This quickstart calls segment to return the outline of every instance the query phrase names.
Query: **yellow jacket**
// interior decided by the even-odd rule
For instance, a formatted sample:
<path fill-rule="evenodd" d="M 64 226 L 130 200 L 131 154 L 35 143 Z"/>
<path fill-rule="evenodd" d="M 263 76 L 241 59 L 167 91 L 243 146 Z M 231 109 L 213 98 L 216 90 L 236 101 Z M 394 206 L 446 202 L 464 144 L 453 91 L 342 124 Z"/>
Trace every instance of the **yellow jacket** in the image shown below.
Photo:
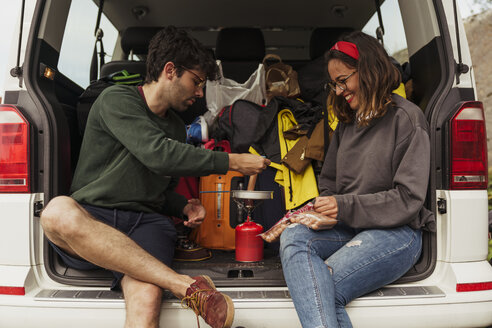
<path fill-rule="evenodd" d="M 297 207 L 319 195 L 316 178 L 311 164 L 306 168 L 302 174 L 296 174 L 290 170 L 284 165 L 272 162 L 270 166 L 278 170 L 276 172 L 275 181 L 284 187 L 286 209 L 289 210 Z M 286 154 L 295 144 L 299 140 L 289 140 L 284 138 L 283 132 L 290 129 L 298 124 L 292 113 L 289 109 L 283 109 L 278 114 L 278 123 L 279 143 L 282 159 Z M 251 153 L 258 154 L 251 146 L 250 151 Z"/>

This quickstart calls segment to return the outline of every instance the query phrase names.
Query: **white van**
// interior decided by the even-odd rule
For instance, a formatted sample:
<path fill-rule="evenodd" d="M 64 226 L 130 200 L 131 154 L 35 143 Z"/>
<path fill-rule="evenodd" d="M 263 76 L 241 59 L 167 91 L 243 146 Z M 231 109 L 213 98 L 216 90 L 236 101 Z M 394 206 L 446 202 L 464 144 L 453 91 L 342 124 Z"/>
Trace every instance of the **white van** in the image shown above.
<path fill-rule="evenodd" d="M 345 0 L 307 0 L 302 2 L 271 0 L 228 1 L 92 0 L 38 0 L 33 14 L 24 60 L 15 77 L 11 77 L 0 108 L 0 328 L 22 327 L 122 327 L 125 319 L 125 306 L 121 293 L 110 291 L 111 275 L 103 270 L 79 271 L 67 267 L 49 247 L 39 223 L 39 212 L 50 199 L 68 192 L 81 141 L 77 109 L 79 97 L 91 80 L 121 69 L 142 73 L 148 40 L 158 27 L 173 25 L 185 29 L 207 46 L 215 50 L 216 57 L 222 60 L 225 76 L 242 82 L 267 53 L 275 53 L 300 72 L 322 54 L 326 46 L 335 41 L 344 30 L 362 30 L 379 38 L 393 57 L 401 64 L 407 87 L 407 97 L 424 111 L 430 125 L 431 149 L 431 171 L 426 206 L 436 214 L 436 233 L 424 232 L 422 255 L 417 264 L 404 276 L 393 284 L 352 301 L 346 308 L 355 327 L 488 327 L 492 325 L 492 267 L 487 261 L 488 226 L 487 197 L 487 147 L 483 104 L 476 99 L 473 69 L 465 32 L 454 0 Z M 188 275 L 208 274 L 220 290 L 231 296 L 236 308 L 234 327 L 301 327 L 283 277 L 280 261 L 275 249 L 266 247 L 264 261 L 251 263 L 235 262 L 233 252 L 214 252 L 212 259 L 198 262 L 178 262 L 172 268 Z M 195 313 L 182 308 L 179 300 L 167 293 L 162 306 L 161 327 L 196 327 Z M 104 31 L 103 41 L 106 54 L 94 56 L 94 30 Z M 241 31 L 253 29 L 262 33 L 264 44 L 254 45 Z M 220 33 L 228 27 L 240 32 L 227 43 L 218 44 Z M 189 120 L 200 112 L 191 110 L 183 120 Z M 95 50 L 102 53 L 100 41 Z M 96 63 L 91 71 L 92 58 Z"/>

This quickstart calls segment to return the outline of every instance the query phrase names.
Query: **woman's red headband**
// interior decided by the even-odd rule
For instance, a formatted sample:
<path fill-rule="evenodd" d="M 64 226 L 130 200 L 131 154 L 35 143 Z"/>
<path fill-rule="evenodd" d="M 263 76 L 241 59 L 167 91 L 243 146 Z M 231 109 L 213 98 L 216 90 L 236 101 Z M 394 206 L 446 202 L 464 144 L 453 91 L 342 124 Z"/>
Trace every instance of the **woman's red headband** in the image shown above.
<path fill-rule="evenodd" d="M 339 41 L 329 50 L 337 50 L 355 59 L 357 61 L 359 57 L 359 53 L 357 48 L 356 45 L 350 42 L 343 41 Z"/>

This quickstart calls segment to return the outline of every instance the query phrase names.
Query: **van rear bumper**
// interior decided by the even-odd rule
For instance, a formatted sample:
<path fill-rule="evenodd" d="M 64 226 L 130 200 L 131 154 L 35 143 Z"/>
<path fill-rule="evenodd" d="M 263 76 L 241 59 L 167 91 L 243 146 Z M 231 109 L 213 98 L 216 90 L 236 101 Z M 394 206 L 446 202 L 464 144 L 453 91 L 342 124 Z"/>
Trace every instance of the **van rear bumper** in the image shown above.
<path fill-rule="evenodd" d="M 347 310 L 355 327 L 439 327 L 443 328 L 454 327 L 486 327 L 492 324 L 492 291 L 459 293 L 453 292 L 445 293 L 438 287 L 413 285 L 398 287 L 386 287 L 383 294 L 395 296 L 378 296 L 378 292 L 356 299 L 347 306 Z M 40 327 L 89 327 L 93 328 L 106 327 L 122 327 L 124 323 L 125 307 L 121 294 L 99 289 L 63 290 L 48 290 L 34 289 L 24 296 L 0 295 L 0 326 L 13 328 Z M 233 327 L 301 327 L 289 295 L 287 288 L 263 289 L 232 289 L 220 289 L 232 296 L 236 310 L 235 318 Z M 162 307 L 161 327 L 196 327 L 196 315 L 190 310 L 182 308 L 180 301 L 166 294 Z M 420 290 L 426 288 L 430 293 L 426 295 L 403 295 L 397 290 Z"/>

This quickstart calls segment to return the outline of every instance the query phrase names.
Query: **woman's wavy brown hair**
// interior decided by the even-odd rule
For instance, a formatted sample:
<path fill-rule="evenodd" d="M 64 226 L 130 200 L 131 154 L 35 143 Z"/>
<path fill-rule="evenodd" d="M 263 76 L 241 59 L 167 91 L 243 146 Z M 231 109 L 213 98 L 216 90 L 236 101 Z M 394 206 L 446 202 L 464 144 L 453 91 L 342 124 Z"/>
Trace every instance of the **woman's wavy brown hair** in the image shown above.
<path fill-rule="evenodd" d="M 391 101 L 391 95 L 393 90 L 397 89 L 401 82 L 401 76 L 397 68 L 391 61 L 383 46 L 374 38 L 364 33 L 356 31 L 342 38 L 343 41 L 347 41 L 355 44 L 359 52 L 359 58 L 357 60 L 337 50 L 329 50 L 325 55 L 326 63 L 333 59 L 339 59 L 348 66 L 357 70 L 359 82 L 359 90 L 357 95 L 359 103 L 359 107 L 357 111 L 353 110 L 342 96 L 337 96 L 334 91 L 329 90 L 327 105 L 332 106 L 334 113 L 341 122 L 348 123 L 356 121 L 359 126 L 367 126 L 372 119 L 384 116 Z"/>

